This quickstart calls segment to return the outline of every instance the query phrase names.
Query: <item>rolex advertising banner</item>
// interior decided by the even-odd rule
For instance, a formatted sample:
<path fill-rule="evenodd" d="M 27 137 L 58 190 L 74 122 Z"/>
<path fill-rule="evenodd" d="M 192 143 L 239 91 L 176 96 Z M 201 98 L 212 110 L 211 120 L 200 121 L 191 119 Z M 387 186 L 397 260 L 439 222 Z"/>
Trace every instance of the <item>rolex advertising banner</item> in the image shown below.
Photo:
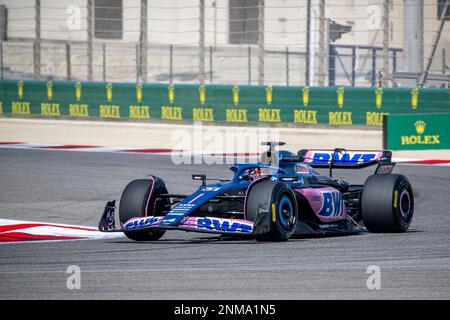
<path fill-rule="evenodd" d="M 384 148 L 392 150 L 415 150 L 438 149 L 450 149 L 450 113 L 441 114 L 437 113 L 435 114 L 393 115 L 389 115 L 385 117 L 383 129 L 383 136 Z"/>
<path fill-rule="evenodd" d="M 373 127 L 382 127 L 384 115 L 403 114 L 436 113 L 450 112 L 450 89 L 372 88 L 354 87 L 317 87 L 212 85 L 117 83 L 56 81 L 27 81 L 1 80 L 0 85 L 0 115 L 24 116 L 33 115 L 52 118 L 67 117 L 73 118 L 130 119 L 179 122 L 184 121 L 196 121 L 226 123 L 239 123 L 288 124 L 302 126 L 314 126 L 318 125 L 337 126 L 363 125 Z"/>

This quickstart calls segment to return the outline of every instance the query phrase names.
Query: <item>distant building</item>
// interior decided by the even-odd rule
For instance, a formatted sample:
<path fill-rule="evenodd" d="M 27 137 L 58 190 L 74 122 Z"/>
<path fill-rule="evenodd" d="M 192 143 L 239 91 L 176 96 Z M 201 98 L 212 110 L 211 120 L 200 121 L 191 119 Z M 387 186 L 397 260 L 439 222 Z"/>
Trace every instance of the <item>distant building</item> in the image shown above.
<path fill-rule="evenodd" d="M 252 46 L 258 43 L 258 0 L 205 0 L 205 45 L 216 47 Z M 170 0 L 166 1 L 148 0 L 148 45 L 176 45 L 197 46 L 199 41 L 199 0 Z M 342 35 L 335 43 L 349 45 L 382 46 L 382 28 L 383 0 L 326 0 L 325 17 L 343 25 L 351 27 L 351 31 Z M 306 1 L 290 0 L 264 0 L 264 42 L 266 50 L 284 51 L 287 46 L 291 51 L 305 52 L 306 42 Z M 115 43 L 130 44 L 139 42 L 140 32 L 140 10 L 141 0 L 92 0 L 94 7 L 93 13 L 94 39 L 95 43 Z M 87 0 L 41 0 L 41 39 L 46 40 L 81 42 L 87 41 Z M 423 62 L 429 56 L 433 39 L 440 22 L 438 15 L 443 5 L 443 0 L 392 0 L 390 10 L 390 47 L 404 49 L 405 34 L 415 31 L 404 30 L 404 6 L 423 2 Z M 33 0 L 2 0 L 2 4 L 7 7 L 7 40 L 31 40 L 35 38 L 35 13 Z M 313 50 L 316 54 L 319 38 L 318 29 L 318 0 L 312 0 L 311 22 Z M 439 54 L 444 50 L 450 53 L 450 23 L 446 23 L 442 36 Z M 441 67 L 435 65 L 436 71 Z"/>

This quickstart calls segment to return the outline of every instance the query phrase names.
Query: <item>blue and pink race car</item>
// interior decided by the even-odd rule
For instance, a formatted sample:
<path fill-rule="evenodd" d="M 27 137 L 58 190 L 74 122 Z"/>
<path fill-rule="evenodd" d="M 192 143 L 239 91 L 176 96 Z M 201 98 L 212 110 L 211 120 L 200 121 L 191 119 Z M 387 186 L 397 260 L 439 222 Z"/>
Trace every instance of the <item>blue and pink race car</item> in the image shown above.
<path fill-rule="evenodd" d="M 192 179 L 201 181 L 201 186 L 191 195 L 170 194 L 161 178 L 150 176 L 146 179 L 133 180 L 126 186 L 119 203 L 120 228 L 115 227 L 115 200 L 107 203 L 99 224 L 99 230 L 105 232 L 123 232 L 128 238 L 138 241 L 154 241 L 160 239 L 167 230 L 180 230 L 256 238 L 260 241 L 283 241 L 295 236 L 352 234 L 364 232 L 405 232 L 409 227 L 414 213 L 414 197 L 412 187 L 405 176 L 391 173 L 395 165 L 391 160 L 391 151 L 348 151 L 344 149 L 324 150 L 300 150 L 297 154 L 275 148 L 285 144 L 281 142 L 265 142 L 269 149 L 261 155 L 259 162 L 252 164 L 237 164 L 230 167 L 233 175 L 230 180 L 208 179 L 205 175 L 193 175 Z M 369 176 L 363 185 L 350 184 L 344 180 L 333 178 L 333 168 L 355 169 L 376 165 L 375 173 Z M 314 168 L 329 168 L 329 175 L 325 176 L 318 173 Z M 216 182 L 207 184 L 211 180 Z"/>

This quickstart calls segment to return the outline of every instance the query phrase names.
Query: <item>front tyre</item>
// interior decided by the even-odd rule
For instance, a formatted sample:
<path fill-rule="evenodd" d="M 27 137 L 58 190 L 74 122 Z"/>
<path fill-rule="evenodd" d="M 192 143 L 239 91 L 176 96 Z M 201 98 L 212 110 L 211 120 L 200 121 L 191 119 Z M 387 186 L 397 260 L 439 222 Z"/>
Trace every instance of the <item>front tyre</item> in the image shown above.
<path fill-rule="evenodd" d="M 405 176 L 396 174 L 382 174 L 371 176 L 367 179 L 362 192 L 361 199 L 361 208 L 362 218 L 368 231 L 378 233 L 386 233 L 390 232 L 394 233 L 405 232 L 409 227 L 413 218 L 414 208 L 414 196 L 412 188 L 409 182 Z"/>
<path fill-rule="evenodd" d="M 298 212 L 296 198 L 291 188 L 284 183 L 276 181 L 269 181 L 265 180 L 256 183 L 249 191 L 246 203 L 246 219 L 254 222 L 254 232 L 256 240 L 261 241 L 284 241 L 288 239 L 295 233 L 298 217 Z"/>
<path fill-rule="evenodd" d="M 123 191 L 119 206 L 119 219 L 122 225 L 123 224 L 132 218 L 156 215 L 169 204 L 157 197 L 162 193 L 167 193 L 167 190 L 162 179 L 153 176 L 148 179 L 140 179 L 131 181 Z M 164 235 L 164 231 L 155 230 L 142 232 L 136 231 L 128 232 L 124 232 L 125 236 L 136 241 L 154 241 L 159 239 Z"/>

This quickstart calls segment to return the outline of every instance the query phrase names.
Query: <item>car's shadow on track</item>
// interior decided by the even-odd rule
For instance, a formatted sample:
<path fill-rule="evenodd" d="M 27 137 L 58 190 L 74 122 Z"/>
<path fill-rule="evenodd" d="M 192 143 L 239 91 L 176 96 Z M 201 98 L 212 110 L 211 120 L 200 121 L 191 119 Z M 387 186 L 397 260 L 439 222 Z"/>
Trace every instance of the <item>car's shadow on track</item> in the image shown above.
<path fill-rule="evenodd" d="M 404 234 L 415 233 L 422 233 L 426 232 L 426 231 L 418 229 L 409 229 L 405 232 L 404 233 Z"/>
<path fill-rule="evenodd" d="M 325 236 L 321 237 L 293 237 L 287 241 L 272 242 L 268 241 L 257 241 L 253 238 L 233 237 L 216 236 L 214 237 L 199 237 L 187 239 L 179 239 L 175 238 L 167 239 L 161 239 L 157 241 L 142 241 L 142 242 L 125 239 L 121 240 L 116 239 L 114 240 L 108 240 L 107 243 L 122 244 L 145 245 L 159 245 L 164 246 L 170 244 L 178 244 L 183 245 L 196 244 L 194 245 L 203 244 L 218 244 L 222 245 L 233 244 L 233 245 L 237 244 L 242 245 L 247 244 L 251 245 L 260 244 L 281 244 L 289 242 L 301 242 L 315 239 L 320 238 L 325 238 Z"/>
<path fill-rule="evenodd" d="M 283 245 L 287 243 L 294 243 L 307 242 L 317 240 L 324 240 L 328 238 L 350 237 L 364 236 L 371 233 L 365 232 L 361 233 L 355 234 L 339 234 L 317 235 L 298 235 L 294 236 L 287 241 L 277 242 L 259 242 L 250 237 L 240 237 L 218 236 L 198 237 L 186 239 L 187 238 L 179 238 L 161 239 L 157 241 L 152 241 L 142 242 L 125 239 L 119 240 L 118 239 L 105 241 L 108 243 L 127 246 L 132 245 L 134 246 L 133 251 L 146 251 L 185 248 L 201 245 L 249 245 L 253 246 L 258 245 Z M 416 229 L 406 231 L 405 234 L 420 233 L 424 232 L 424 231 Z M 113 250 L 114 252 L 129 251 L 129 247 L 126 249 Z"/>

